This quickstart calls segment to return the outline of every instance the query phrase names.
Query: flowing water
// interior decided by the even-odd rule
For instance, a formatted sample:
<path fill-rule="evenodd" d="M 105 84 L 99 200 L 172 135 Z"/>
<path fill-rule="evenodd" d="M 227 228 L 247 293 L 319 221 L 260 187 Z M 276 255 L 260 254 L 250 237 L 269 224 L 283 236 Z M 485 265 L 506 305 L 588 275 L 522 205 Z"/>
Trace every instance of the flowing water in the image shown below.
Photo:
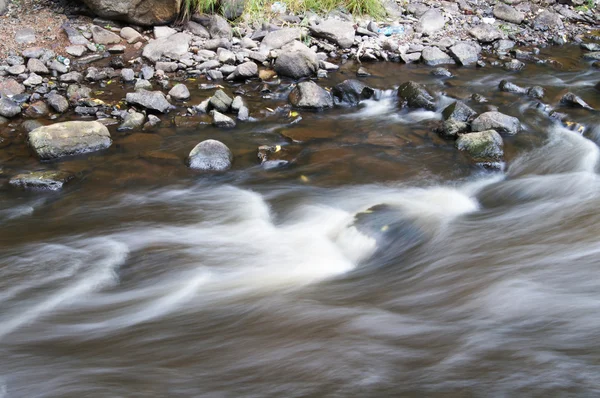
<path fill-rule="evenodd" d="M 399 110 L 391 91 L 377 101 L 366 101 L 358 108 L 317 113 L 299 112 L 303 120 L 293 125 L 285 104 L 286 86 L 272 86 L 273 93 L 263 94 L 259 82 L 243 86 L 255 121 L 226 132 L 199 123 L 203 118 L 178 119 L 153 133 L 121 133 L 111 128 L 115 143 L 105 152 L 44 164 L 31 157 L 22 139 L 1 150 L 4 176 L 38 168 L 76 171 L 78 179 L 59 193 L 24 192 L 3 187 L 0 199 L 0 397 L 431 397 L 596 396 L 600 393 L 600 179 L 598 173 L 600 118 L 596 112 L 565 109 L 571 119 L 587 126 L 583 136 L 559 126 L 535 108 L 535 100 L 497 91 L 498 82 L 505 78 L 522 85 L 541 85 L 548 91 L 544 101 L 554 105 L 568 89 L 600 109 L 600 100 L 594 88 L 600 74 L 581 61 L 578 48 L 560 49 L 560 64 L 528 65 L 524 72 L 510 75 L 498 68 L 454 68 L 455 78 L 443 80 L 430 76 L 428 67 L 372 63 L 369 85 L 388 90 L 409 79 L 425 82 L 440 93 L 439 107 L 476 92 L 485 95 L 501 111 L 521 118 L 525 131 L 514 137 L 505 137 L 506 166 L 503 172 L 489 172 L 473 166 L 452 144 L 431 132 L 441 113 Z M 194 145 L 206 138 L 218 138 L 231 147 L 235 156 L 234 168 L 226 174 L 207 175 L 189 170 L 183 160 Z M 261 144 L 281 145 L 290 165 L 269 169 L 259 166 L 255 149 Z M 331 85 L 352 75 L 357 66 L 348 64 L 322 84 Z M 195 101 L 213 92 L 194 90 Z M 117 87 L 104 89 L 107 96 L 120 94 Z M 481 113 L 486 104 L 470 104 Z"/>

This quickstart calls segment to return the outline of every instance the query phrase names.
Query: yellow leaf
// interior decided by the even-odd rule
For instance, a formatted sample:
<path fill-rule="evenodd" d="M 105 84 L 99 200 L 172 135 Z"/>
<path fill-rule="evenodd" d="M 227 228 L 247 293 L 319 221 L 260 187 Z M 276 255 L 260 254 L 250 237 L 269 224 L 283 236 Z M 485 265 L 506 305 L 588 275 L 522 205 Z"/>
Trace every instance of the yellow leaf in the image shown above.
<path fill-rule="evenodd" d="M 275 112 L 273 109 L 266 107 L 266 110 L 270 112 Z"/>
<path fill-rule="evenodd" d="M 281 150 L 281 146 L 280 145 L 276 145 L 275 148 L 275 152 L 279 152 Z"/>
<path fill-rule="evenodd" d="M 389 228 L 389 227 L 390 226 L 386 225 L 382 227 L 381 230 L 383 232 L 387 231 Z"/>
<path fill-rule="evenodd" d="M 108 80 L 106 84 L 108 85 L 112 84 L 112 80 L 109 80 L 109 82 Z"/>
<path fill-rule="evenodd" d="M 289 116 L 290 117 L 296 117 L 298 116 L 298 112 L 294 111 L 290 111 Z"/>
<path fill-rule="evenodd" d="M 300 176 L 301 181 L 307 183 L 305 182 L 309 182 L 309 178 L 303 175 Z"/>

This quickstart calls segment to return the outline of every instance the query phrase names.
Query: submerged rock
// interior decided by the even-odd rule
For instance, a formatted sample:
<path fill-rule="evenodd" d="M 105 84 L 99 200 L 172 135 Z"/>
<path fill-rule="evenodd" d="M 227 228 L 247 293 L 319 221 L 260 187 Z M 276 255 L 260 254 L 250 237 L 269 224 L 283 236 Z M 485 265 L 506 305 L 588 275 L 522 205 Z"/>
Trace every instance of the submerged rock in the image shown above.
<path fill-rule="evenodd" d="M 167 100 L 165 96 L 162 92 L 158 91 L 149 91 L 141 89 L 134 93 L 127 93 L 126 97 L 126 101 L 132 104 L 139 105 L 148 109 L 153 110 L 164 113 L 168 112 L 172 107 L 172 106 Z"/>
<path fill-rule="evenodd" d="M 473 121 L 471 127 L 473 132 L 478 132 L 490 130 L 494 130 L 499 133 L 511 135 L 517 134 L 521 128 L 520 121 L 515 117 L 509 116 L 495 111 L 490 112 L 486 112 L 480 115 Z"/>
<path fill-rule="evenodd" d="M 233 156 L 229 148 L 220 141 L 210 139 L 201 142 L 193 148 L 188 157 L 187 163 L 190 168 L 208 171 L 224 171 L 231 168 Z"/>
<path fill-rule="evenodd" d="M 58 190 L 62 188 L 64 184 L 68 182 L 74 178 L 74 175 L 68 172 L 62 171 L 39 171 L 29 173 L 16 175 L 10 179 L 9 184 L 13 186 L 27 189 L 48 190 Z"/>
<path fill-rule="evenodd" d="M 435 104 L 434 99 L 422 85 L 412 81 L 410 81 L 401 85 L 398 89 L 398 96 L 406 106 L 413 108 L 423 108 L 429 110 L 435 110 Z"/>
<path fill-rule="evenodd" d="M 108 148 L 112 142 L 110 134 L 105 125 L 95 121 L 69 121 L 40 127 L 28 133 L 29 144 L 40 159 L 45 160 L 63 157 L 65 156 L 86 153 Z"/>
<path fill-rule="evenodd" d="M 506 80 L 502 80 L 499 85 L 499 89 L 502 91 L 511 93 L 522 94 L 526 94 L 528 91 L 528 89 L 519 86 Z"/>
<path fill-rule="evenodd" d="M 123 123 L 118 127 L 118 131 L 124 131 L 136 129 L 141 128 L 145 122 L 145 118 L 144 114 L 137 112 L 129 112 L 125 117 Z"/>
<path fill-rule="evenodd" d="M 495 130 L 488 130 L 479 132 L 464 134 L 459 136 L 455 144 L 457 149 L 466 153 L 474 162 L 488 167 L 499 168 L 504 155 L 503 148 L 503 141 L 501 136 Z"/>
<path fill-rule="evenodd" d="M 311 81 L 300 82 L 290 93 L 289 100 L 294 107 L 306 109 L 319 110 L 333 107 L 333 99 L 331 93 L 317 85 L 315 82 Z"/>
<path fill-rule="evenodd" d="M 589 105 L 582 99 L 578 96 L 573 93 L 569 92 L 568 91 L 561 99 L 561 104 L 572 107 L 593 110 L 593 108 Z"/>
<path fill-rule="evenodd" d="M 348 79 L 336 85 L 332 90 L 334 101 L 338 104 L 358 105 L 361 100 L 369 99 L 373 97 L 375 93 L 374 89 L 355 79 Z"/>

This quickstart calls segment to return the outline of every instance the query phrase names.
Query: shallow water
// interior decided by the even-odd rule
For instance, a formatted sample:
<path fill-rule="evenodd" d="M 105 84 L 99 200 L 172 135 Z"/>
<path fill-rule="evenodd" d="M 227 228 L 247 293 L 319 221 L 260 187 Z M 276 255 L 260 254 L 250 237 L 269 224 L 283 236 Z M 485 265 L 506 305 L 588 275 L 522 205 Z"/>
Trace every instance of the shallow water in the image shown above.
<path fill-rule="evenodd" d="M 600 73 L 579 60 L 579 49 L 569 48 L 558 59 L 562 66 L 529 64 L 522 73 L 510 74 L 498 68 L 456 68 L 452 79 L 440 80 L 429 75 L 430 68 L 381 63 L 366 65 L 374 75 L 366 80 L 375 87 L 388 90 L 411 78 L 443 91 L 438 108 L 476 92 L 486 96 L 502 112 L 520 117 L 526 130 L 514 137 L 505 137 L 506 166 L 503 173 L 479 169 L 433 132 L 439 112 L 400 111 L 392 94 L 361 104 L 360 109 L 339 109 L 322 113 L 300 112 L 303 120 L 291 126 L 283 90 L 261 99 L 261 83 L 244 85 L 254 122 L 226 132 L 199 123 L 198 117 L 188 127 L 167 125 L 152 133 L 121 134 L 111 127 L 115 143 L 108 151 L 41 165 L 18 139 L 0 152 L 4 178 L 25 170 L 52 168 L 76 171 L 78 179 L 59 193 L 29 193 L 2 187 L 0 203 L 0 397 L 193 397 L 596 396 L 600 393 L 600 346 L 597 341 L 600 304 L 600 180 L 598 173 L 600 118 L 595 112 L 564 109 L 572 120 L 587 126 L 583 136 L 557 125 L 536 109 L 533 99 L 497 91 L 499 80 L 508 79 L 522 85 L 542 85 L 547 91 L 545 102 L 555 106 L 565 92 L 571 89 L 594 107 L 600 107 L 594 84 L 600 80 Z M 231 147 L 235 156 L 234 170 L 218 176 L 189 171 L 183 161 L 193 146 L 205 138 L 217 138 Z M 291 165 L 266 170 L 259 165 L 255 149 L 262 144 L 281 145 Z M 348 64 L 322 84 L 331 85 L 353 75 L 357 65 Z M 195 90 L 193 104 L 213 92 Z M 480 112 L 486 105 L 468 103 Z"/>

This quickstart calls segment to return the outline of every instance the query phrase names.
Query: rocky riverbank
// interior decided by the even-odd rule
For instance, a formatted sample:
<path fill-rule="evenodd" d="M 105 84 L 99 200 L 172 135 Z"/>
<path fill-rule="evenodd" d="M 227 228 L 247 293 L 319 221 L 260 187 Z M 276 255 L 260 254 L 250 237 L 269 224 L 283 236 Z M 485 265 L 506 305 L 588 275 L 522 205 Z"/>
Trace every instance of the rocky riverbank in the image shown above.
<path fill-rule="evenodd" d="M 41 37 L 37 30 L 23 27 L 13 31 L 11 45 L 0 61 L 0 148 L 26 139 L 33 155 L 44 161 L 106 149 L 112 142 L 108 126 L 116 125 L 119 132 L 151 131 L 171 115 L 185 118 L 200 114 L 210 115 L 213 126 L 230 129 L 261 117 L 246 103 L 240 83 L 257 82 L 257 89 L 266 92 L 277 91 L 276 86 L 289 86 L 289 103 L 296 110 L 321 111 L 338 106 L 357 106 L 361 100 L 380 97 L 380 92 L 359 81 L 369 74 L 369 62 L 380 61 L 425 64 L 440 80 L 453 76 L 444 66 L 455 65 L 471 68 L 501 66 L 509 73 L 518 73 L 529 63 L 557 62 L 539 55 L 541 46 L 577 43 L 587 52 L 584 56 L 593 68 L 600 59 L 600 49 L 596 29 L 599 16 L 595 11 L 573 4 L 522 2 L 476 4 L 465 0 L 454 3 L 444 2 L 409 3 L 404 9 L 395 3 L 386 5 L 390 17 L 385 21 L 374 21 L 335 11 L 323 18 L 309 12 L 305 15 L 278 15 L 269 24 L 231 23 L 219 15 L 195 15 L 184 25 L 143 27 L 100 19 L 56 17 L 61 24 L 59 34 Z M 455 141 L 456 148 L 466 153 L 474 163 L 501 169 L 503 160 L 502 135 L 516 135 L 521 127 L 520 121 L 489 107 L 489 111 L 478 114 L 460 99 L 443 110 L 443 120 L 436 129 L 442 137 Z M 207 140 L 192 149 L 186 162 L 190 168 L 222 171 L 228 169 L 234 159 L 230 149 L 217 141 Z M 397 89 L 399 106 L 435 110 L 438 94 L 415 82 L 406 82 Z M 561 120 L 578 131 L 583 129 L 544 101 L 544 90 L 540 87 L 520 87 L 504 81 L 497 89 L 517 95 L 527 95 L 538 100 L 540 108 L 550 117 Z M 44 171 L 41 176 L 31 174 L 30 183 L 20 174 L 11 180 L 13 186 L 58 189 L 71 178 L 60 173 L 55 180 Z M 333 87 L 322 87 L 318 82 L 350 59 L 363 65 L 356 70 L 356 77 Z M 266 146 L 258 149 L 259 160 L 269 167 L 286 163 L 275 155 L 279 148 Z M 102 100 L 102 87 L 119 84 L 127 94 L 119 101 Z M 562 100 L 563 104 L 585 109 L 592 108 L 574 93 L 567 93 Z M 190 90 L 199 85 L 211 91 L 203 101 L 190 102 Z M 46 125 L 52 120 L 66 114 L 71 121 Z M 13 133 L 20 129 L 28 132 L 26 138 Z M 480 102 L 486 99 L 475 97 L 468 100 Z M 299 115 L 292 123 L 302 122 Z"/>

